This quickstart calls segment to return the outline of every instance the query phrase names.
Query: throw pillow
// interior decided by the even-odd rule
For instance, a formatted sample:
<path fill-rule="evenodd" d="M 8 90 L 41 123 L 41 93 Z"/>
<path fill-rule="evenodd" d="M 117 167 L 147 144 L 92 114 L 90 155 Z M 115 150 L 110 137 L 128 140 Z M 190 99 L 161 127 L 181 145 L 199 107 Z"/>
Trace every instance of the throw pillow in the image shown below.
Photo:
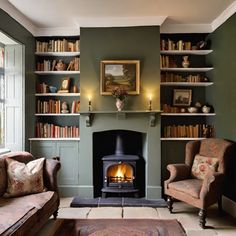
<path fill-rule="evenodd" d="M 15 197 L 24 195 L 29 194 L 42 192 L 44 191 L 43 174 L 43 167 L 45 158 L 42 158 L 31 161 L 26 164 L 17 161 L 10 158 L 6 158 L 7 172 L 7 189 L 5 195 L 4 193 L 4 197 Z"/>
<path fill-rule="evenodd" d="M 211 172 L 217 171 L 218 166 L 219 162 L 217 158 L 214 158 L 202 156 L 198 154 L 198 155 L 195 156 L 191 171 L 192 176 L 198 179 L 202 179 L 203 180 L 208 172 L 211 171 L 213 171 Z"/>

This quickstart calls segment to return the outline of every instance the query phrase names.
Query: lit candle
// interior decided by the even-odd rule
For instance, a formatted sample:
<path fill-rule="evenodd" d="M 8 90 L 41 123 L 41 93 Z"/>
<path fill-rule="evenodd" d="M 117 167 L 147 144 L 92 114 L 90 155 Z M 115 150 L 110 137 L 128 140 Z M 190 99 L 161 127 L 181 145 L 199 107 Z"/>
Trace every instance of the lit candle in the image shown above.
<path fill-rule="evenodd" d="M 88 108 L 90 112 L 91 110 L 91 95 L 88 95 L 89 104 L 88 102 L 89 107 Z"/>
<path fill-rule="evenodd" d="M 149 110 L 152 110 L 152 94 L 149 94 Z"/>

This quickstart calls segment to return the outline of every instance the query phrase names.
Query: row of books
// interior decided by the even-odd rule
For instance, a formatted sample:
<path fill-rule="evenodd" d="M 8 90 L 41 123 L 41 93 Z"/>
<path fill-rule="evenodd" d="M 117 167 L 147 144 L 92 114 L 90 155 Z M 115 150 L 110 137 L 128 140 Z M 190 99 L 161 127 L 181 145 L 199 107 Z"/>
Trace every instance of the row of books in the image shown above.
<path fill-rule="evenodd" d="M 215 134 L 214 127 L 215 126 L 203 124 L 197 124 L 195 125 L 170 125 L 164 126 L 163 135 L 164 138 L 196 138 L 203 137 L 205 138 L 214 137 L 214 132 Z"/>
<path fill-rule="evenodd" d="M 37 122 L 36 125 L 36 137 L 39 138 L 74 138 L 79 137 L 79 127 L 75 126 L 60 126 L 52 124 L 46 123 Z"/>
<path fill-rule="evenodd" d="M 36 88 L 36 93 L 48 93 L 49 91 L 49 87 L 46 83 L 42 82 L 44 83 L 37 83 Z"/>
<path fill-rule="evenodd" d="M 56 40 L 51 40 L 42 42 L 37 40 L 36 43 L 36 52 L 79 52 L 80 50 L 80 40 L 77 40 L 73 42 L 66 39 L 60 39 Z"/>
<path fill-rule="evenodd" d="M 169 39 L 167 40 L 162 39 L 164 40 L 161 40 L 161 47 L 160 45 L 161 50 L 191 50 L 192 47 L 191 42 L 187 41 L 185 42 L 182 40 L 178 40 L 180 41 L 175 42 Z"/>
<path fill-rule="evenodd" d="M 160 67 L 163 68 L 177 68 L 177 64 L 175 59 L 172 57 L 164 55 L 161 55 L 160 58 Z"/>
<path fill-rule="evenodd" d="M 61 61 L 59 62 L 56 60 L 43 60 L 43 62 L 37 62 L 36 66 L 36 70 L 39 71 L 53 71 L 58 70 L 58 71 L 62 70 L 73 71 L 79 71 L 80 63 L 80 58 L 77 58 L 77 57 L 73 59 L 67 64 L 66 64 L 62 62 Z M 63 66 L 60 67 L 60 69 L 57 69 L 57 63 L 62 63 L 63 63 Z"/>
<path fill-rule="evenodd" d="M 54 113 L 58 114 L 63 113 L 62 108 L 62 104 L 61 100 L 56 100 L 50 99 L 49 101 L 45 101 L 37 100 L 36 114 L 37 113 L 44 113 L 42 114 L 50 113 Z M 77 101 L 73 100 L 70 108 L 66 107 L 66 108 L 70 110 L 65 110 L 69 113 L 79 113 L 80 109 L 80 101 Z M 67 102 L 66 105 L 67 107 Z"/>
<path fill-rule="evenodd" d="M 181 75 L 172 73 L 165 72 L 167 73 L 162 73 L 161 76 L 161 82 L 188 82 L 192 83 L 197 82 L 204 82 L 206 78 L 201 75 L 200 74 L 192 75 L 191 74 L 185 77 Z"/>
<path fill-rule="evenodd" d="M 166 113 L 180 113 L 182 108 L 180 107 L 174 107 L 168 104 L 163 104 L 162 107 L 163 112 Z"/>

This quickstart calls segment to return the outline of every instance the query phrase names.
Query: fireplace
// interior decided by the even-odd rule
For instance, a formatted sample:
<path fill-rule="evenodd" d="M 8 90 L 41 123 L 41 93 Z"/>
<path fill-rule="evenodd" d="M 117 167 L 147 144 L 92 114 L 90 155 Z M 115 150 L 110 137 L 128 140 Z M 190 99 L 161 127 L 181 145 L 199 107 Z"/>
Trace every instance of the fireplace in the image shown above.
<path fill-rule="evenodd" d="M 106 197 L 107 193 L 114 194 L 119 196 L 128 195 L 134 194 L 135 198 L 139 196 L 139 190 L 138 185 L 136 182 L 136 172 L 137 163 L 140 158 L 136 155 L 127 155 L 124 153 L 123 142 L 121 132 L 118 132 L 116 138 L 116 146 L 115 153 L 112 155 L 105 156 L 102 158 L 103 166 L 103 180 L 102 197 Z"/>
<path fill-rule="evenodd" d="M 94 163 L 93 167 L 94 173 L 94 197 L 120 196 L 145 197 L 145 162 L 142 155 L 143 151 L 143 133 L 125 130 L 111 130 L 109 131 L 94 133 Z"/>
<path fill-rule="evenodd" d="M 96 113 L 92 118 L 92 122 L 91 127 L 86 127 L 85 123 L 87 120 L 85 116 L 80 116 L 80 121 L 82 123 L 80 131 L 82 139 L 80 141 L 79 151 L 80 155 L 79 162 L 79 180 L 78 187 L 74 191 L 75 196 L 78 192 L 81 197 L 92 198 L 101 197 L 102 193 L 101 189 L 104 187 L 103 178 L 103 162 L 102 157 L 116 154 L 116 139 L 117 133 L 121 131 L 123 140 L 124 151 L 125 155 L 134 155 L 140 157 L 136 162 L 136 171 L 133 173 L 135 177 L 135 183 L 133 183 L 134 188 L 138 188 L 139 190 L 138 194 L 140 198 L 155 199 L 161 198 L 162 191 L 161 184 L 161 161 L 160 152 L 161 148 L 160 143 L 160 118 L 158 115 L 154 126 L 150 125 L 149 114 L 136 112 L 128 113 L 123 117 L 124 112 L 118 113 L 103 113 Z"/>

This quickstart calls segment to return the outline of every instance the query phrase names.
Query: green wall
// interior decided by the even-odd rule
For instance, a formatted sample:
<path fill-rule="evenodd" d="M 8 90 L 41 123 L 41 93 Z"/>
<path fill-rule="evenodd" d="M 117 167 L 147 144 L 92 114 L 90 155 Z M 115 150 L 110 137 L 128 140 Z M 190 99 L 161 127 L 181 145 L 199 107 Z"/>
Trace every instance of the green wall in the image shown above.
<path fill-rule="evenodd" d="M 28 138 L 34 136 L 34 119 L 31 118 L 34 117 L 34 108 L 35 104 L 34 101 L 35 81 L 35 77 L 34 73 L 35 65 L 34 55 L 35 47 L 35 41 L 33 35 L 22 26 L 5 12 L 0 8 L 0 30 L 7 35 L 12 38 L 19 42 L 19 43 L 24 45 L 25 53 L 25 150 L 29 150 Z"/>
<path fill-rule="evenodd" d="M 100 77 L 100 60 L 140 60 L 140 95 L 133 96 L 129 96 L 125 108 L 127 110 L 144 110 L 148 108 L 148 93 L 153 93 L 153 109 L 160 109 L 160 73 L 159 52 L 160 38 L 159 27 L 154 26 L 152 27 L 140 27 L 106 28 L 81 28 L 81 34 L 80 38 L 81 42 L 81 93 L 81 110 L 88 110 L 88 94 L 91 94 L 92 98 L 93 110 L 116 110 L 115 105 L 115 100 L 110 96 L 101 96 L 99 91 Z"/>
<path fill-rule="evenodd" d="M 216 128 L 216 136 L 218 137 L 236 141 L 236 70 L 236 13 L 231 17 L 208 37 L 211 42 L 211 48 L 215 51 L 207 57 L 208 61 L 214 65 L 214 69 L 210 75 L 213 78 L 214 84 L 209 90 L 207 94 L 207 98 L 210 102 L 214 106 L 216 114 L 215 122 Z M 227 172 L 227 176 L 224 194 L 228 197 L 235 201 L 236 201 L 236 156 L 234 152 L 229 164 L 229 168 Z"/>
<path fill-rule="evenodd" d="M 149 27 L 97 28 L 81 28 L 80 32 L 81 54 L 81 59 L 80 68 L 81 72 L 80 79 L 81 103 L 81 111 L 88 111 L 88 94 L 92 95 L 92 106 L 94 111 L 116 111 L 115 100 L 113 97 L 100 95 L 100 61 L 105 60 L 140 60 L 140 95 L 128 96 L 127 102 L 124 110 L 148 110 L 148 99 L 147 94 L 152 92 L 153 98 L 153 109 L 160 109 L 160 53 L 159 49 L 160 41 L 160 34 L 158 25 Z M 115 114 L 105 114 L 103 115 L 95 115 L 92 126 L 87 128 L 85 122 L 85 117 L 81 114 L 80 121 L 80 138 L 79 171 L 79 194 L 85 196 L 91 196 L 93 185 L 92 181 L 93 153 L 92 136 L 94 132 L 101 131 L 108 129 L 121 129 L 134 130 L 148 134 L 148 138 L 147 153 L 146 157 L 154 157 L 148 166 L 149 170 L 147 185 L 147 196 L 151 198 L 160 198 L 160 171 L 158 171 L 160 164 L 160 116 L 157 117 L 157 123 L 155 127 L 149 127 L 147 114 L 138 115 L 134 114 L 127 115 L 127 119 L 117 119 Z M 133 123 L 128 122 L 131 118 Z"/>
<path fill-rule="evenodd" d="M 209 90 L 207 94 L 207 98 L 214 106 L 216 113 L 216 136 L 229 139 L 236 140 L 236 127 L 235 123 L 236 119 L 236 91 L 235 93 L 236 85 L 236 21 L 236 14 L 235 14 L 230 18 L 214 32 L 209 36 L 209 40 L 211 40 L 211 48 L 214 50 L 212 54 L 208 56 L 208 60 L 213 63 L 214 69 L 211 73 L 212 79 L 213 77 L 214 84 Z"/>

